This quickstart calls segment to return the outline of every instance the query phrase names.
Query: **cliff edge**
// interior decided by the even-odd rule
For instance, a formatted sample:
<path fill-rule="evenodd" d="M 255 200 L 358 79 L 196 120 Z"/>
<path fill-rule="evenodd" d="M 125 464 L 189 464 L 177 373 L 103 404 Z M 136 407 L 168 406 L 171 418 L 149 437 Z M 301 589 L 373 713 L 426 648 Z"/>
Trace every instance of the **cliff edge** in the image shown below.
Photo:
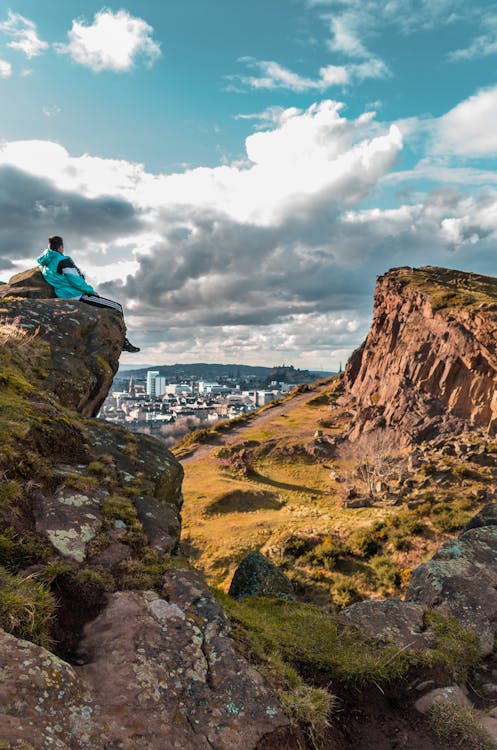
<path fill-rule="evenodd" d="M 463 426 L 485 427 L 492 436 L 497 430 L 497 399 L 495 392 L 497 373 L 497 279 L 476 274 L 428 266 L 423 268 L 397 268 L 378 278 L 374 299 L 374 314 L 370 332 L 361 347 L 354 352 L 347 364 L 344 377 L 344 387 L 356 410 L 352 437 L 376 428 L 387 428 L 396 431 L 406 444 L 434 437 L 440 431 L 460 431 Z"/>

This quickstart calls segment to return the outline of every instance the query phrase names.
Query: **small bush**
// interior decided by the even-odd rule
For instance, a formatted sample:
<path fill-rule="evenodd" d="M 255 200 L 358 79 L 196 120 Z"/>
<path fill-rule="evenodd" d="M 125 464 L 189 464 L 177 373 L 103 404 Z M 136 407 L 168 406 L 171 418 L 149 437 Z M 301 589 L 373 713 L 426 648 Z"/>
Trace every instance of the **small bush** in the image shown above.
<path fill-rule="evenodd" d="M 381 536 L 378 529 L 373 526 L 373 527 L 366 529 L 359 529 L 351 534 L 349 538 L 348 543 L 353 553 L 367 559 L 378 553 L 381 547 Z"/>
<path fill-rule="evenodd" d="M 313 538 L 309 536 L 300 536 L 297 534 L 290 534 L 282 543 L 282 554 L 295 558 L 301 557 L 312 549 L 313 542 Z"/>
<path fill-rule="evenodd" d="M 464 504 L 452 504 L 438 503 L 432 506 L 431 513 L 431 520 L 435 528 L 439 531 L 445 533 L 450 533 L 459 530 L 464 527 L 473 515 L 473 510 Z"/>
<path fill-rule="evenodd" d="M 401 570 L 398 565 L 385 555 L 379 555 L 370 559 L 369 564 L 371 570 L 373 574 L 377 589 L 381 594 L 386 595 L 390 593 L 401 585 Z"/>
<path fill-rule="evenodd" d="M 331 588 L 331 593 L 333 601 L 338 608 L 342 609 L 352 604 L 361 600 L 361 596 L 354 585 L 351 580 L 342 580 L 333 584 Z"/>
<path fill-rule="evenodd" d="M 464 748 L 464 750 L 494 750 L 497 746 L 480 722 L 478 712 L 472 707 L 463 707 L 445 703 L 441 703 L 434 706 L 431 711 L 430 718 L 432 727 L 435 733 L 441 738 L 448 741 L 453 746 Z"/>
<path fill-rule="evenodd" d="M 330 570 L 334 567 L 336 560 L 343 552 L 343 546 L 339 540 L 331 537 L 325 537 L 321 543 L 317 545 L 305 555 L 304 562 L 321 565 L 328 570 Z"/>

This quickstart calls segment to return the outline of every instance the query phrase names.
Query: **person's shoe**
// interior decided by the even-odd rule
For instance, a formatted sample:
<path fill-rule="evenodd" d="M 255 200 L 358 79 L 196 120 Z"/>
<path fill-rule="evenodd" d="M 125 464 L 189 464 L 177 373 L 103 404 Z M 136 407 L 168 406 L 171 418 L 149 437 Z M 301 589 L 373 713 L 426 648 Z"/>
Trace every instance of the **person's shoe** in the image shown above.
<path fill-rule="evenodd" d="M 132 353 L 139 352 L 140 348 L 135 346 L 131 344 L 127 337 L 126 339 L 125 337 L 123 348 L 123 352 L 124 351 Z"/>

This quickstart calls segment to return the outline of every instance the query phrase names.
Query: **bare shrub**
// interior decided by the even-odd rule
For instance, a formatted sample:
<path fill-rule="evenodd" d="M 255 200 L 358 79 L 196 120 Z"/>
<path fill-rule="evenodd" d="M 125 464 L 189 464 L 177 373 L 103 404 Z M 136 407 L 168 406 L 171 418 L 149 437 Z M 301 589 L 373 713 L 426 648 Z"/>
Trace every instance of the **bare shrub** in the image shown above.
<path fill-rule="evenodd" d="M 338 456 L 344 464 L 344 489 L 346 493 L 359 485 L 359 492 L 372 498 L 376 498 L 384 493 L 390 484 L 406 467 L 406 460 L 399 455 L 394 434 L 384 431 L 376 431 L 364 434 L 354 442 L 347 441 L 340 446 Z"/>

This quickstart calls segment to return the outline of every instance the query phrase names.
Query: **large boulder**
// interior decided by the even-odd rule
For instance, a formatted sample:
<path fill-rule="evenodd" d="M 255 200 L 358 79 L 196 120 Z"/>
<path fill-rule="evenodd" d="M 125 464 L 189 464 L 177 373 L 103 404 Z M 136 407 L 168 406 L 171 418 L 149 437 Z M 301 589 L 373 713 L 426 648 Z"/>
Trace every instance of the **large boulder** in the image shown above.
<path fill-rule="evenodd" d="M 482 655 L 488 655 L 493 651 L 495 634 L 497 629 L 497 527 L 493 525 L 473 528 L 463 532 L 458 539 L 446 542 L 435 554 L 430 561 L 420 566 L 414 571 L 407 593 L 407 599 L 439 611 L 443 614 L 453 616 L 465 628 L 474 632 L 479 642 Z"/>
<path fill-rule="evenodd" d="M 340 615 L 342 621 L 357 627 L 370 636 L 395 643 L 399 648 L 431 648 L 435 640 L 432 630 L 424 626 L 424 612 L 429 609 L 454 618 L 462 628 L 473 632 L 479 642 L 481 656 L 492 654 L 497 624 L 497 503 L 486 505 L 467 525 L 458 538 L 450 540 L 443 544 L 428 562 L 421 565 L 413 572 L 405 601 L 393 600 L 360 602 L 344 609 Z"/>
<path fill-rule="evenodd" d="M 277 597 L 292 601 L 294 597 L 293 586 L 287 577 L 266 557 L 259 552 L 252 552 L 243 559 L 235 571 L 229 590 L 229 595 L 237 599 L 255 596 Z"/>
<path fill-rule="evenodd" d="M 55 298 L 53 287 L 46 282 L 39 268 L 33 268 L 15 275 L 10 279 L 8 283 L 0 286 L 0 298 L 7 297 L 36 299 L 46 299 Z"/>
<path fill-rule="evenodd" d="M 89 417 L 96 415 L 106 397 L 118 368 L 126 331 L 122 316 L 112 310 L 95 308 L 77 300 L 55 299 L 11 299 L 10 295 L 0 301 L 1 326 L 16 328 L 44 343 L 45 349 L 40 371 L 40 388 L 50 392 L 65 406 L 77 410 L 82 416 Z"/>

